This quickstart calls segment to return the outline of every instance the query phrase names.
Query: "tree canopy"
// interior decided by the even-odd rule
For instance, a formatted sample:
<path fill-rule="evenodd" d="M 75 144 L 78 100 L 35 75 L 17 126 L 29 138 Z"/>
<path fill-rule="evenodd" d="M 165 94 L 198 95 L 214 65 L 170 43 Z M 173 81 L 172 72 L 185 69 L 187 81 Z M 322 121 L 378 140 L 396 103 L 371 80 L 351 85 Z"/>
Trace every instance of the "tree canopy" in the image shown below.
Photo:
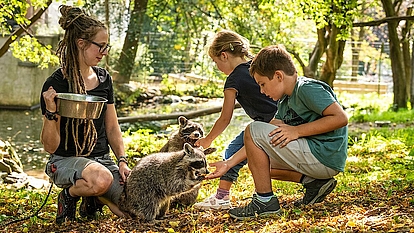
<path fill-rule="evenodd" d="M 384 39 L 394 48 L 390 54 L 392 69 L 395 74 L 393 81 L 396 107 L 405 107 L 412 94 L 411 81 L 411 47 L 409 43 L 411 27 L 411 8 L 407 0 L 384 1 L 370 0 L 341 0 L 331 1 L 323 0 L 307 1 L 303 0 L 285 1 L 278 0 L 256 1 L 239 0 L 233 1 L 218 0 L 214 1 L 196 0 L 140 0 L 132 1 L 127 5 L 122 2 L 113 2 L 97 0 L 78 1 L 85 9 L 103 19 L 111 27 L 111 43 L 117 45 L 111 54 L 111 61 L 106 64 L 113 72 L 116 82 L 124 83 L 143 75 L 161 75 L 171 72 L 201 72 L 208 76 L 220 76 L 200 54 L 204 54 L 211 35 L 221 28 L 232 29 L 245 37 L 251 42 L 254 51 L 271 44 L 283 44 L 296 60 L 300 70 L 300 74 L 325 81 L 332 86 L 338 71 L 342 66 L 346 42 L 350 40 L 370 43 Z M 53 0 L 22 1 L 11 0 L 1 4 L 0 15 L 0 25 L 3 36 L 10 32 L 10 37 L 0 50 L 0 56 L 6 52 L 10 45 L 16 57 L 27 59 L 44 67 L 46 64 L 56 62 L 49 47 L 42 46 L 36 38 L 36 33 L 31 31 L 30 27 Z M 353 65 L 358 66 L 359 55 L 354 55 Z M 28 15 L 28 9 L 33 9 L 33 13 Z M 353 54 L 359 46 L 354 46 Z M 409 82 L 408 88 L 402 85 Z M 351 75 L 357 75 L 354 70 Z M 29 47 L 38 49 L 24 49 Z M 314 41 L 310 46 L 309 41 Z M 36 56 L 43 59 L 35 59 Z"/>

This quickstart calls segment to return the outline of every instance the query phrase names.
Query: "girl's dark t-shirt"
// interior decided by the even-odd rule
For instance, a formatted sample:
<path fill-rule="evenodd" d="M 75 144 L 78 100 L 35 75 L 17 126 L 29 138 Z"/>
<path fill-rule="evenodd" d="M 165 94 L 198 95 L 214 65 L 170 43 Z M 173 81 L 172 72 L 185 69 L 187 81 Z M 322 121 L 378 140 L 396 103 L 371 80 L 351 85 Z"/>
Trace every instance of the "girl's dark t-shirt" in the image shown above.
<path fill-rule="evenodd" d="M 93 150 L 89 156 L 94 157 L 103 155 L 109 152 L 109 145 L 105 129 L 105 124 L 104 120 L 107 107 L 107 104 L 114 104 L 114 96 L 113 92 L 112 79 L 108 72 L 104 69 L 99 67 L 93 67 L 93 68 L 97 75 L 99 82 L 98 86 L 92 90 L 87 91 L 87 94 L 102 97 L 108 100 L 104 105 L 100 117 L 93 120 L 97 133 L 97 142 Z M 60 128 L 60 133 L 61 139 L 58 147 L 54 154 L 67 157 L 76 156 L 76 151 L 74 141 L 72 134 L 72 124 L 70 121 L 66 130 L 66 123 L 69 118 L 65 117 L 61 117 Z M 67 79 L 64 79 L 61 69 L 59 68 L 49 77 L 48 77 L 43 86 L 42 93 L 45 91 L 51 86 L 55 89 L 57 93 L 69 93 L 69 84 Z M 79 142 L 83 143 L 83 138 L 84 124 L 81 124 L 78 129 L 80 133 L 78 134 Z M 40 99 L 42 114 L 45 114 L 46 110 L 45 102 L 41 94 Z M 69 132 L 69 134 L 66 151 L 65 146 L 66 132 Z M 86 153 L 85 150 L 82 154 Z"/>
<path fill-rule="evenodd" d="M 249 69 L 251 62 L 251 61 L 244 63 L 237 66 L 233 71 L 227 78 L 225 82 L 224 89 L 232 88 L 237 91 L 236 98 L 248 116 L 255 121 L 259 121 L 268 122 L 273 119 L 277 110 L 277 101 L 275 101 L 260 92 L 260 88 L 254 79 L 250 76 Z"/>

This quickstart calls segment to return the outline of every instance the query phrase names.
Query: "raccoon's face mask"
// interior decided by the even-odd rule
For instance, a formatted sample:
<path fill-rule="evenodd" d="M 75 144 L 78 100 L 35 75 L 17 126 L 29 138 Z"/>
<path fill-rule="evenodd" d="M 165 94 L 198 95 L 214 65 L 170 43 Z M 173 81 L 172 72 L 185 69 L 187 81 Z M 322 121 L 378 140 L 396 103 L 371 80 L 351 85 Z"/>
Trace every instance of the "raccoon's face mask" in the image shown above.
<path fill-rule="evenodd" d="M 209 172 L 207 168 L 207 163 L 205 158 L 203 158 L 203 160 L 191 162 L 189 166 L 189 170 L 192 174 L 192 179 L 201 181 L 204 180 L 206 175 L 210 173 Z"/>

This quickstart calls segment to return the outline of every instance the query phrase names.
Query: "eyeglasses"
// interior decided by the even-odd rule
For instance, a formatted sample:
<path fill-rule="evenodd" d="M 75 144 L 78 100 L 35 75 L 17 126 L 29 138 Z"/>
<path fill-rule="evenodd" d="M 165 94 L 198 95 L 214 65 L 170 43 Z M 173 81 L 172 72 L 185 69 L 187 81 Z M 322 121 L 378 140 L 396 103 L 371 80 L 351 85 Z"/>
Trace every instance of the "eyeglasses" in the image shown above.
<path fill-rule="evenodd" d="M 111 45 L 107 44 L 106 45 L 102 45 L 96 42 L 87 40 L 91 43 L 99 47 L 99 51 L 100 53 L 104 53 L 107 49 L 108 54 L 110 50 L 111 49 Z"/>

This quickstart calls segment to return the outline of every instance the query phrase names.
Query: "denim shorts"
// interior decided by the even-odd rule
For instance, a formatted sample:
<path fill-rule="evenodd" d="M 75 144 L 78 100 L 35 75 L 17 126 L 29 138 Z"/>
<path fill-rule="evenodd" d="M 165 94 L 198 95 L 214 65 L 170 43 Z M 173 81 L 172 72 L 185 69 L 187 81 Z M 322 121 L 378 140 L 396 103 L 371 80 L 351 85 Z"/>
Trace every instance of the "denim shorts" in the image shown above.
<path fill-rule="evenodd" d="M 278 126 L 261 122 L 254 122 L 249 125 L 252 139 L 256 146 L 260 148 L 269 156 L 271 168 L 275 169 L 295 171 L 310 177 L 317 179 L 326 179 L 331 178 L 339 173 L 339 172 L 327 167 L 320 162 L 316 158 L 312 153 L 305 138 L 300 138 L 290 142 L 285 147 L 273 146 L 270 142 L 271 138 L 267 135 Z"/>
<path fill-rule="evenodd" d="M 226 160 L 230 158 L 231 157 L 244 146 L 244 131 L 242 131 L 232 140 L 226 149 L 224 153 L 224 160 Z M 220 177 L 220 180 L 224 180 L 232 182 L 236 182 L 239 175 L 238 173 L 243 166 L 247 164 L 247 159 L 229 169 L 227 173 Z"/>
<path fill-rule="evenodd" d="M 94 157 L 66 157 L 52 154 L 47 164 L 46 165 L 45 172 L 51 179 L 55 185 L 61 188 L 67 188 L 75 184 L 78 179 L 82 179 L 82 173 L 85 168 L 92 163 L 99 163 L 106 167 L 109 171 L 110 170 L 113 176 L 113 181 L 110 188 L 102 197 L 116 204 L 118 203 L 121 194 L 123 190 L 123 186 L 119 182 L 120 179 L 119 168 L 112 159 L 110 155 L 106 154 L 102 156 Z"/>

